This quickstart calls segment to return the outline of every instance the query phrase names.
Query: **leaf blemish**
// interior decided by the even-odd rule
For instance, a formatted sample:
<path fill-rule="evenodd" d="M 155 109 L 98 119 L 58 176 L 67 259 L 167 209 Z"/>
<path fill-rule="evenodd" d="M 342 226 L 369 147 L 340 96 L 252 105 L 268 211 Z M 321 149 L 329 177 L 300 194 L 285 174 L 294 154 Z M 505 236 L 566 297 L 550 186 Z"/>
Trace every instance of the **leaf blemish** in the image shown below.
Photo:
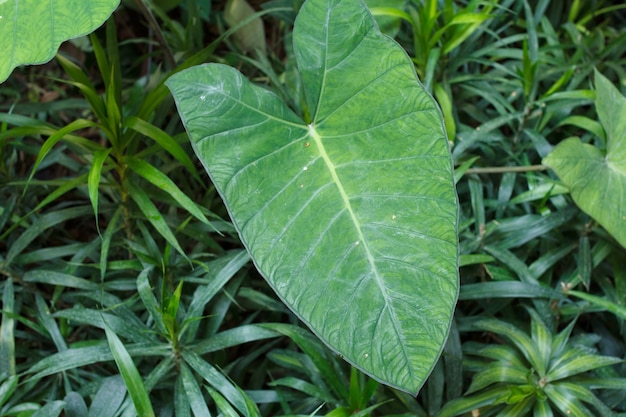
<path fill-rule="evenodd" d="M 308 148 L 310 145 L 309 141 L 308 143 L 307 141 L 304 145 L 305 148 Z"/>

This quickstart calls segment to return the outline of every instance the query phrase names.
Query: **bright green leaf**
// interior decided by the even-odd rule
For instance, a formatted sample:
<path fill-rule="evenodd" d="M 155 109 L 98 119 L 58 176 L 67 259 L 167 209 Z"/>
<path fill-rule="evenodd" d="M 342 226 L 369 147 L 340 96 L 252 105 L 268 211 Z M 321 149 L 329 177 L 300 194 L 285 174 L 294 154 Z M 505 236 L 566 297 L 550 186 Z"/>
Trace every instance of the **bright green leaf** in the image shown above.
<path fill-rule="evenodd" d="M 275 95 L 252 84 L 234 69 L 214 63 L 183 71 L 167 80 L 192 143 L 224 200 L 242 240 L 263 275 L 289 307 L 329 345 L 350 362 L 381 381 L 415 394 L 433 368 L 447 335 L 457 293 L 457 207 L 450 157 L 440 110 L 418 81 L 413 65 L 404 51 L 393 41 L 379 32 L 370 13 L 360 1 L 310 0 L 304 4 L 294 27 L 294 48 L 311 119 L 298 117 Z"/>
<path fill-rule="evenodd" d="M 514 367 L 507 363 L 505 363 L 498 365 L 490 365 L 484 370 L 473 376 L 471 384 L 467 392 L 472 393 L 480 390 L 492 384 L 499 383 L 516 384 L 518 385 L 526 383 L 528 378 L 528 369 L 524 367 Z"/>
<path fill-rule="evenodd" d="M 2 298 L 2 317 L 0 323 L 0 379 L 11 377 L 0 387 L 0 407 L 6 399 L 2 394 L 5 390 L 6 384 L 12 385 L 12 378 L 16 373 L 15 336 L 15 320 L 14 316 L 15 310 L 15 294 L 12 277 L 5 280 Z M 14 383 L 17 384 L 17 378 Z"/>
<path fill-rule="evenodd" d="M 600 309 L 609 311 L 619 317 L 623 320 L 626 320 L 626 307 L 605 298 L 579 291 L 568 291 L 567 294 L 572 295 L 585 300 L 591 303 L 596 307 L 599 307 Z"/>
<path fill-rule="evenodd" d="M 124 159 L 130 168 L 138 174 L 163 191 L 167 193 L 179 203 L 183 207 L 187 209 L 192 215 L 205 224 L 210 225 L 210 223 L 200 209 L 168 176 L 152 165 L 138 158 L 129 158 Z"/>
<path fill-rule="evenodd" d="M 491 406 L 496 402 L 498 398 L 508 395 L 508 389 L 506 386 L 502 386 L 470 396 L 458 398 L 447 403 L 438 414 L 437 417 L 449 417 L 456 416 L 487 406 Z"/>
<path fill-rule="evenodd" d="M 578 352 L 578 354 L 570 360 L 556 363 L 550 370 L 547 375 L 548 380 L 553 381 L 559 380 L 574 375 L 583 373 L 595 369 L 616 364 L 624 361 L 619 358 L 589 354 Z"/>
<path fill-rule="evenodd" d="M 193 177 L 199 181 L 201 180 L 196 169 L 191 159 L 182 147 L 178 144 L 174 138 L 162 130 L 152 124 L 141 119 L 135 116 L 129 116 L 124 119 L 124 126 L 129 128 L 153 140 L 169 153 L 190 172 Z"/>
<path fill-rule="evenodd" d="M 581 402 L 577 400 L 573 393 L 568 392 L 567 388 L 554 384 L 547 384 L 544 389 L 551 403 L 553 403 L 564 415 L 576 417 L 587 417 L 593 415 L 590 410 L 583 406 Z"/>
<path fill-rule="evenodd" d="M 553 169 L 559 177 L 570 189 L 572 197 L 579 207 L 594 218 L 613 235 L 622 246 L 626 247 L 626 205 L 623 200 L 626 193 L 626 99 L 603 75 L 596 71 L 595 75 L 596 91 L 596 108 L 600 122 L 606 133 L 606 153 L 591 145 L 583 143 L 577 138 L 569 138 L 562 142 L 542 162 Z"/>
<path fill-rule="evenodd" d="M 130 396 L 135 407 L 136 411 L 139 416 L 151 417 L 155 416 L 149 396 L 147 392 L 140 374 L 127 350 L 119 338 L 110 328 L 103 319 L 106 336 L 115 361 L 120 372 L 123 378 Z"/>
<path fill-rule="evenodd" d="M 92 165 L 89 171 L 88 180 L 88 193 L 93 208 L 96 225 L 99 232 L 98 211 L 99 191 L 100 181 L 103 173 L 102 169 L 105 162 L 112 149 L 113 148 L 106 148 L 95 152 L 93 155 Z"/>
<path fill-rule="evenodd" d="M 167 241 L 173 247 L 182 255 L 186 257 L 186 254 L 178 242 L 174 234 L 157 208 L 143 189 L 129 181 L 126 183 L 130 195 L 144 215 L 161 236 L 163 236 Z"/>
<path fill-rule="evenodd" d="M 11 397 L 17 387 L 18 383 L 18 378 L 15 374 L 3 381 L 0 385 L 0 407 L 2 407 Z"/>
<path fill-rule="evenodd" d="M 490 331 L 497 335 L 504 336 L 510 340 L 516 346 L 537 372 L 541 375 L 545 375 L 548 364 L 544 360 L 543 356 L 534 342 L 528 335 L 513 325 L 503 321 L 492 319 L 483 319 L 474 323 L 475 327 L 483 330 Z"/>
<path fill-rule="evenodd" d="M 412 19 L 410 15 L 403 10 L 406 8 L 406 0 L 364 0 L 365 4 L 367 5 L 375 19 L 381 31 L 391 37 L 395 37 L 400 27 L 401 20 L 403 19 L 412 24 Z"/>
<path fill-rule="evenodd" d="M 44 2 L 36 0 L 5 0 L 0 2 L 0 83 L 7 79 L 13 69 L 19 65 L 44 63 L 52 59 L 61 43 L 69 39 L 78 37 L 92 32 L 104 22 L 118 6 L 120 0 L 57 0 Z"/>

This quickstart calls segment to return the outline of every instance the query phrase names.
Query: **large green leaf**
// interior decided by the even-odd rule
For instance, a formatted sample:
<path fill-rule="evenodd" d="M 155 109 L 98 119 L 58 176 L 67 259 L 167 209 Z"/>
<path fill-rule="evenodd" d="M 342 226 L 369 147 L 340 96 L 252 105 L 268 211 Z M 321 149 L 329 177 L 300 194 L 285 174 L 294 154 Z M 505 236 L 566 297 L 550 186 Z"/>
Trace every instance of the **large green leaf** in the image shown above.
<path fill-rule="evenodd" d="M 553 169 L 562 181 L 569 187 L 572 197 L 578 206 L 596 220 L 612 234 L 622 246 L 626 247 L 626 98 L 603 75 L 595 71 L 596 97 L 595 104 L 599 119 L 606 133 L 606 153 L 592 145 L 583 143 L 577 138 L 569 138 L 558 144 L 552 152 L 544 159 L 543 163 Z"/>
<path fill-rule="evenodd" d="M 234 69 L 220 64 L 203 65 L 179 73 L 167 81 L 195 150 L 221 194 L 243 242 L 261 273 L 284 301 L 325 342 L 353 364 L 379 380 L 415 394 L 434 365 L 446 339 L 458 291 L 457 248 L 457 204 L 449 152 L 440 111 L 418 81 L 411 60 L 394 41 L 380 33 L 364 4 L 358 0 L 308 0 L 303 6 L 294 26 L 294 49 L 308 105 L 308 116 L 303 119 L 292 112 L 276 95 L 254 85 Z"/>
<path fill-rule="evenodd" d="M 64 41 L 90 33 L 100 26 L 111 14 L 119 4 L 119 0 L 0 0 L 0 82 L 5 81 L 16 66 L 26 64 L 42 64 L 53 58 L 60 44 Z"/>

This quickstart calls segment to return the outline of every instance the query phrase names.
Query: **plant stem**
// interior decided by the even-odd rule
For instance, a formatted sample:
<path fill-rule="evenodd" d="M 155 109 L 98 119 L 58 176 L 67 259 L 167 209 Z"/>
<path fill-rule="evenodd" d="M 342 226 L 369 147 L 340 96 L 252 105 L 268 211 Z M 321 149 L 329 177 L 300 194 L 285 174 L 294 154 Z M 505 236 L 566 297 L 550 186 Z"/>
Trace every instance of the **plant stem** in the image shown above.
<path fill-rule="evenodd" d="M 466 174 L 480 174 L 503 173 L 508 173 L 512 172 L 516 173 L 521 172 L 544 171 L 549 169 L 549 167 L 542 165 L 531 165 L 529 166 L 522 166 L 500 167 L 491 167 L 471 168 L 466 171 Z"/>
<path fill-rule="evenodd" d="M 145 5 L 143 0 L 136 0 L 137 7 L 147 20 L 150 28 L 153 30 L 158 42 L 163 49 L 165 62 L 169 69 L 174 69 L 176 65 L 172 50 L 166 40 L 162 31 L 151 10 Z"/>

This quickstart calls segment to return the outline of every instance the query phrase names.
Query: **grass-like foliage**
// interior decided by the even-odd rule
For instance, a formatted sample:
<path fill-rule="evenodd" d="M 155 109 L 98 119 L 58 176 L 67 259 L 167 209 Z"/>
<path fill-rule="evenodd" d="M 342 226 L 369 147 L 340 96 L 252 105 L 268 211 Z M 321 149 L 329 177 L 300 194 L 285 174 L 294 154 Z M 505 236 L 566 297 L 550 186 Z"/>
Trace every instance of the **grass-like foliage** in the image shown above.
<path fill-rule="evenodd" d="M 0 417 L 83 416 L 98 417 L 139 416 L 618 416 L 626 414 L 626 268 L 622 224 L 616 216 L 624 212 L 623 105 L 626 81 L 626 6 L 607 1 L 366 0 L 380 31 L 394 38 L 407 66 L 422 80 L 424 104 L 434 97 L 443 117 L 435 124 L 447 135 L 458 201 L 459 295 L 439 359 L 428 364 L 417 397 L 390 387 L 361 363 L 326 347 L 331 338 L 357 347 L 359 318 L 365 330 L 372 317 L 343 292 L 322 311 L 315 311 L 317 292 L 307 293 L 305 301 L 284 290 L 320 282 L 308 272 L 331 270 L 342 253 L 333 245 L 293 270 L 292 283 L 269 279 L 290 265 L 289 256 L 304 252 L 295 239 L 261 260 L 251 240 L 274 239 L 273 229 L 292 223 L 283 208 L 300 198 L 295 192 L 267 211 L 253 193 L 281 189 L 286 171 L 304 155 L 316 155 L 330 177 L 345 178 L 342 170 L 363 153 L 372 161 L 388 155 L 384 145 L 331 150 L 328 139 L 341 128 L 382 119 L 401 100 L 378 89 L 366 112 L 343 114 L 332 124 L 332 98 L 365 80 L 364 75 L 385 64 L 376 53 L 365 54 L 335 86 L 331 74 L 320 82 L 314 75 L 319 45 L 297 43 L 325 29 L 323 23 L 293 29 L 303 1 L 123 1 L 106 23 L 92 34 L 63 44 L 52 63 L 16 69 L 0 88 Z M 307 135 L 297 153 L 273 161 L 262 176 L 246 178 L 247 187 L 235 214 L 227 186 L 204 172 L 213 162 L 197 159 L 184 126 L 191 123 L 186 115 L 179 116 L 167 84 L 196 73 L 188 68 L 205 63 L 217 63 L 259 96 L 268 94 L 293 116 L 293 132 Z M 373 200 L 364 212 L 351 193 L 360 182 L 380 182 L 379 194 L 400 195 L 391 178 L 399 178 L 418 192 L 432 192 L 426 175 L 399 163 L 378 171 L 372 164 L 334 199 L 312 200 L 314 212 L 303 227 L 310 234 L 324 230 L 333 201 L 353 210 L 334 242 L 361 242 L 350 233 L 369 237 L 375 222 L 400 221 L 402 216 L 368 223 L 359 216 L 379 210 L 388 200 Z M 561 156 L 574 146 L 593 156 L 610 182 L 591 172 L 589 157 L 579 164 Z M 327 310 L 329 334 L 313 334 L 299 319 L 310 320 L 297 308 L 307 305 L 322 324 Z M 407 306 L 427 303 L 417 288 L 401 296 Z M 246 236 L 240 213 L 264 220 Z M 401 259 L 412 262 L 438 247 L 402 252 Z M 424 138 L 401 123 L 387 135 Z M 235 121 L 244 116 L 235 106 L 216 112 Z M 413 204 L 416 229 L 420 210 L 435 218 L 442 213 Z M 316 180 L 317 166 L 303 164 L 298 172 Z M 251 139 L 248 150 L 255 152 L 254 142 L 280 141 L 281 135 Z M 237 137 L 219 152 L 238 154 Z M 330 30 L 338 40 L 349 38 L 340 24 Z M 211 130 L 216 122 L 198 115 L 196 122 Z M 223 161 L 216 168 L 223 173 L 241 161 Z M 414 283 L 415 274 L 406 273 L 393 284 Z M 225 74 L 215 73 L 211 83 L 226 85 Z M 437 269 L 436 259 L 429 255 L 421 264 Z M 315 91 L 329 93 L 329 101 L 314 100 Z M 355 277 L 343 273 L 336 276 L 349 286 Z M 383 256 L 380 247 L 372 246 L 371 259 Z M 2 8 L 0 27 L 10 17 Z M 341 309 L 345 321 L 332 315 Z M 415 157 L 405 145 L 406 158 Z"/>

